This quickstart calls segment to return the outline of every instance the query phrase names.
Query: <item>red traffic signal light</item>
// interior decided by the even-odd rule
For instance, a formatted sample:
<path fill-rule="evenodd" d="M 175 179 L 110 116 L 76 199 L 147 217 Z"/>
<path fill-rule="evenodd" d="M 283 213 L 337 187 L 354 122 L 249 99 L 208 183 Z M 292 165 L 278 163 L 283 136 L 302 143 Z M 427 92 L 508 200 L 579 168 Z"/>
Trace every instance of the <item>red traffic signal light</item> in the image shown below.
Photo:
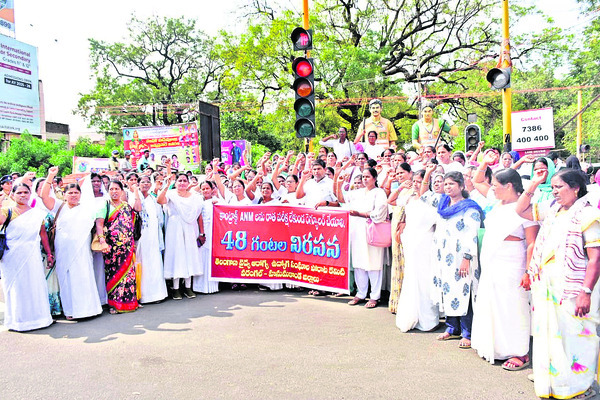
<path fill-rule="evenodd" d="M 295 97 L 294 108 L 296 115 L 295 130 L 297 138 L 310 138 L 316 136 L 315 119 L 315 106 L 314 83 L 314 65 L 312 59 L 301 57 L 297 57 L 292 64 L 292 68 L 294 75 L 294 82 L 292 86 L 294 91 Z"/>
<path fill-rule="evenodd" d="M 312 74 L 313 72 L 313 65 L 307 59 L 303 58 L 299 58 L 295 59 L 292 67 L 294 71 L 294 73 L 301 77 L 306 77 Z"/>
<path fill-rule="evenodd" d="M 301 27 L 297 27 L 292 31 L 291 38 L 294 47 L 294 51 L 304 51 L 312 49 L 312 30 L 307 30 Z"/>

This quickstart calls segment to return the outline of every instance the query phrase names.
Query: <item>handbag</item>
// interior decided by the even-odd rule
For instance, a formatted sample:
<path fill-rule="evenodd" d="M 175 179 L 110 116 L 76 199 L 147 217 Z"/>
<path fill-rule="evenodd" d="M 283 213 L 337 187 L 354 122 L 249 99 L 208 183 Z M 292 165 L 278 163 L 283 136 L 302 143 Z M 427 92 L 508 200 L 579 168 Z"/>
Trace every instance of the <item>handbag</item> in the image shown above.
<path fill-rule="evenodd" d="M 375 223 L 369 218 L 367 221 L 367 243 L 372 246 L 379 247 L 389 247 L 392 245 L 391 226 L 391 221 L 387 220 L 380 223 Z"/>
<path fill-rule="evenodd" d="M 12 215 L 12 211 L 9 207 L 8 212 L 8 214 L 6 219 L 0 230 L 0 260 L 1 260 L 5 251 L 5 250 L 9 250 L 9 248 L 7 244 L 6 231 L 7 227 L 10 222 Z"/>
<path fill-rule="evenodd" d="M 91 250 L 94 251 L 98 252 L 102 252 L 105 247 L 109 245 L 106 245 L 108 244 L 102 245 L 99 240 L 99 237 L 94 226 L 92 229 L 93 233 L 93 235 L 91 245 Z M 110 205 L 109 204 L 107 200 L 106 209 L 106 215 L 104 220 L 106 221 L 108 218 Z"/>
<path fill-rule="evenodd" d="M 50 248 L 53 254 L 55 249 L 54 244 L 56 232 L 57 220 L 62 209 L 65 204 L 66 203 L 62 203 L 57 211 L 56 216 L 55 216 L 51 226 L 48 228 L 47 233 Z"/>
<path fill-rule="evenodd" d="M 138 241 L 141 237 L 142 233 L 142 227 L 143 223 L 141 213 L 137 212 L 138 211 L 133 210 L 134 222 L 134 228 L 133 235 L 134 241 Z"/>

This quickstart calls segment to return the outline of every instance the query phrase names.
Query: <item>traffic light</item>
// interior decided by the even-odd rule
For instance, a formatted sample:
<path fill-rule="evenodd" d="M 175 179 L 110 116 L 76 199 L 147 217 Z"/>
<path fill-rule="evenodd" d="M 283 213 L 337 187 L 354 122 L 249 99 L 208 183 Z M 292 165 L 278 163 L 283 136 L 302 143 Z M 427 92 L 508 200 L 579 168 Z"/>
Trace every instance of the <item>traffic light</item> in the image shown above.
<path fill-rule="evenodd" d="M 315 119 L 314 71 L 314 64 L 311 58 L 299 57 L 293 60 L 292 68 L 294 75 L 294 80 L 293 87 L 295 95 L 294 109 L 296 113 L 295 129 L 297 138 L 311 138 L 316 136 Z"/>
<path fill-rule="evenodd" d="M 293 30 L 291 35 L 291 39 L 293 43 L 294 51 L 304 51 L 312 49 L 312 35 L 313 31 L 311 29 L 307 30 L 300 27 L 298 27 Z"/>
<path fill-rule="evenodd" d="M 478 144 L 481 140 L 481 128 L 476 124 L 471 124 L 466 126 L 465 131 L 465 152 L 472 151 L 476 151 Z"/>
<path fill-rule="evenodd" d="M 488 81 L 493 89 L 505 89 L 510 88 L 510 79 L 512 68 L 493 68 L 489 70 L 486 76 L 487 81 Z"/>

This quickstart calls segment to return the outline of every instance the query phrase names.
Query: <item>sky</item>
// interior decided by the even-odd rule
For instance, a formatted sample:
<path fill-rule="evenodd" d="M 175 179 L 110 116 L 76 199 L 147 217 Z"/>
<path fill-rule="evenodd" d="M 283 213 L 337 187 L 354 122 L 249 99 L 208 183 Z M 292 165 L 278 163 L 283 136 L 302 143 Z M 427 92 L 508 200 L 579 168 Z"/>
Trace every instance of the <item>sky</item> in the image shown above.
<path fill-rule="evenodd" d="M 92 134 L 95 128 L 89 128 L 81 117 L 72 114 L 81 93 L 89 92 L 93 87 L 89 62 L 89 38 L 111 42 L 124 40 L 127 24 L 133 14 L 142 19 L 153 15 L 195 18 L 199 27 L 208 34 L 215 34 L 221 29 L 232 31 L 242 27 L 239 11 L 242 5 L 249 4 L 247 0 L 223 0 L 219 1 L 199 0 L 173 0 L 169 1 L 155 0 L 107 0 L 100 2 L 76 0 L 51 1 L 45 0 L 15 0 L 15 15 L 16 39 L 38 47 L 39 76 L 43 83 L 47 121 L 70 124 L 73 142 L 78 136 Z M 575 0 L 537 0 L 536 4 L 547 14 L 555 19 L 557 25 L 572 31 L 580 30 L 589 18 L 581 15 Z M 274 3 L 298 10 L 302 10 L 302 0 L 273 0 Z M 516 29 L 532 25 L 533 20 L 512 22 Z M 520 0 L 520 4 L 534 2 L 534 0 Z"/>

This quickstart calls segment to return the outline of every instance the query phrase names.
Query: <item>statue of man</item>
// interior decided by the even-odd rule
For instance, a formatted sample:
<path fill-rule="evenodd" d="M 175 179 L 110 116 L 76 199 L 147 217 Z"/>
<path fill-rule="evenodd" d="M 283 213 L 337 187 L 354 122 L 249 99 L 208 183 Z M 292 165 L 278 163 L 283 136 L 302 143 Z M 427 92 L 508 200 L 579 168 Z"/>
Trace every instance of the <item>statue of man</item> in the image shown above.
<path fill-rule="evenodd" d="M 441 132 L 446 132 L 453 136 L 458 136 L 458 128 L 455 126 L 450 126 L 446 120 L 433 118 L 433 105 L 430 103 L 425 103 L 421 110 L 421 117 L 412 127 L 412 144 L 416 149 L 420 149 L 425 146 L 434 146 Z"/>
<path fill-rule="evenodd" d="M 363 137 L 366 137 L 367 132 L 375 131 L 377 135 L 376 145 L 383 145 L 386 149 L 390 147 L 395 148 L 396 144 L 397 136 L 392 122 L 381 116 L 382 108 L 382 101 L 378 99 L 374 99 L 369 102 L 369 109 L 371 116 L 362 121 L 359 126 L 357 134 L 353 144 L 359 143 Z"/>

